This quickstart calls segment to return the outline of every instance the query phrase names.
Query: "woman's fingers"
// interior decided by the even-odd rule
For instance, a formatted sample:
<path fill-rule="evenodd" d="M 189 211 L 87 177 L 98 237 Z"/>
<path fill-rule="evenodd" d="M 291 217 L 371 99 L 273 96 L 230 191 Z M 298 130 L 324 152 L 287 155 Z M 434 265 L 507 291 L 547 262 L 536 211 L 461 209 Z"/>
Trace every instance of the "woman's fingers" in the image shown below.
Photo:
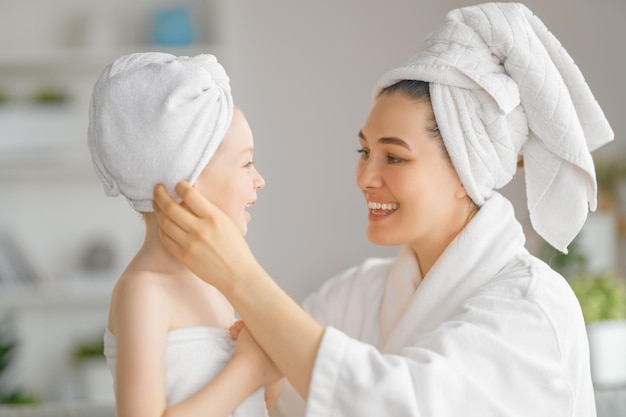
<path fill-rule="evenodd" d="M 174 239 L 170 237 L 167 233 L 162 231 L 160 234 L 161 245 L 167 250 L 178 259 L 182 259 L 184 252 L 183 247 Z"/>
<path fill-rule="evenodd" d="M 213 204 L 205 198 L 200 193 L 196 188 L 191 186 L 187 181 L 181 181 L 176 185 L 175 190 L 176 192 L 182 200 L 184 204 L 192 213 L 201 218 L 210 218 L 221 215 L 221 211 Z"/>
<path fill-rule="evenodd" d="M 181 260 L 186 256 L 186 249 L 190 244 L 191 235 L 187 232 L 194 229 L 194 224 L 197 220 L 196 217 L 185 208 L 175 202 L 161 185 L 155 187 L 153 209 L 160 227 L 160 236 L 163 246 L 176 257 Z"/>
<path fill-rule="evenodd" d="M 160 184 L 154 188 L 154 206 L 157 219 L 162 228 L 168 221 L 171 222 L 186 232 L 192 229 L 195 216 L 193 215 L 183 207 L 172 199 L 163 186 Z"/>
<path fill-rule="evenodd" d="M 249 249 L 241 231 L 227 214 L 204 198 L 202 194 L 185 182 L 180 182 L 175 189 L 182 199 L 180 204 L 174 201 L 162 186 L 157 186 L 154 191 L 155 211 L 160 228 L 161 240 L 165 248 L 199 277 L 224 292 L 227 287 L 242 283 L 231 279 L 233 277 L 245 277 L 246 273 L 237 270 L 248 270 L 256 262 Z"/>

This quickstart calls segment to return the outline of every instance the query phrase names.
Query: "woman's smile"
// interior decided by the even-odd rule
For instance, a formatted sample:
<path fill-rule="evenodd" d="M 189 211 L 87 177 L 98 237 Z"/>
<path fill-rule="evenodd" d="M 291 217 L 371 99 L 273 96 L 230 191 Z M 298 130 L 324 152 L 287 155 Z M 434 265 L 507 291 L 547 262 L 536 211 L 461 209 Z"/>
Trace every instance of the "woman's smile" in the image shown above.
<path fill-rule="evenodd" d="M 383 203 L 371 201 L 367 200 L 367 206 L 370 214 L 369 219 L 371 221 L 378 221 L 388 217 L 394 213 L 401 206 L 397 203 Z"/>

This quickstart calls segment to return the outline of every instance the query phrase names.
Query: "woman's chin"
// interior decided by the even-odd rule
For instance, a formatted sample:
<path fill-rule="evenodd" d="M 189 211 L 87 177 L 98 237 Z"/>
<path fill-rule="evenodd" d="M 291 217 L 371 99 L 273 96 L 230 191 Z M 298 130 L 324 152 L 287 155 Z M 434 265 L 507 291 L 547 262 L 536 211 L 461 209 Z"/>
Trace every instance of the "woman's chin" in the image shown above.
<path fill-rule="evenodd" d="M 379 230 L 372 230 L 372 228 L 368 228 L 367 233 L 367 237 L 370 242 L 376 245 L 383 246 L 396 246 L 401 245 L 405 242 L 400 241 L 388 232 L 383 231 Z"/>

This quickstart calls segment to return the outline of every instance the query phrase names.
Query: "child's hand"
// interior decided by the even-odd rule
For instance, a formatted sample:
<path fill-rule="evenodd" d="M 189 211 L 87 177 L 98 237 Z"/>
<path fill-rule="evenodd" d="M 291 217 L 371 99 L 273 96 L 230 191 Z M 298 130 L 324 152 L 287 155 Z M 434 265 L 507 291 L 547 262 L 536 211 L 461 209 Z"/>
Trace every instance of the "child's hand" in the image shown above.
<path fill-rule="evenodd" d="M 229 334 L 232 340 L 237 340 L 241 331 L 245 326 L 245 324 L 243 320 L 237 320 L 230 326 L 229 330 Z"/>

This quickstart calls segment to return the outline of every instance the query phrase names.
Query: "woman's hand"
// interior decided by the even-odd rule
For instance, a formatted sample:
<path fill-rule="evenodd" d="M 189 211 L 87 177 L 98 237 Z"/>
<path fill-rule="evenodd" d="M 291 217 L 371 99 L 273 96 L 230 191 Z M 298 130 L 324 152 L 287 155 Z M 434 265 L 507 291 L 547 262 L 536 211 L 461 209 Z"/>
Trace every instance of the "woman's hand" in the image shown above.
<path fill-rule="evenodd" d="M 194 187 L 184 181 L 176 185 L 176 191 L 183 203 L 176 203 L 161 185 L 156 186 L 154 193 L 154 210 L 160 226 L 161 242 L 165 248 L 203 280 L 213 285 L 224 293 L 231 285 L 236 286 L 239 279 L 255 276 L 254 269 L 261 269 L 251 252 L 241 232 L 227 215 L 201 195 Z"/>

